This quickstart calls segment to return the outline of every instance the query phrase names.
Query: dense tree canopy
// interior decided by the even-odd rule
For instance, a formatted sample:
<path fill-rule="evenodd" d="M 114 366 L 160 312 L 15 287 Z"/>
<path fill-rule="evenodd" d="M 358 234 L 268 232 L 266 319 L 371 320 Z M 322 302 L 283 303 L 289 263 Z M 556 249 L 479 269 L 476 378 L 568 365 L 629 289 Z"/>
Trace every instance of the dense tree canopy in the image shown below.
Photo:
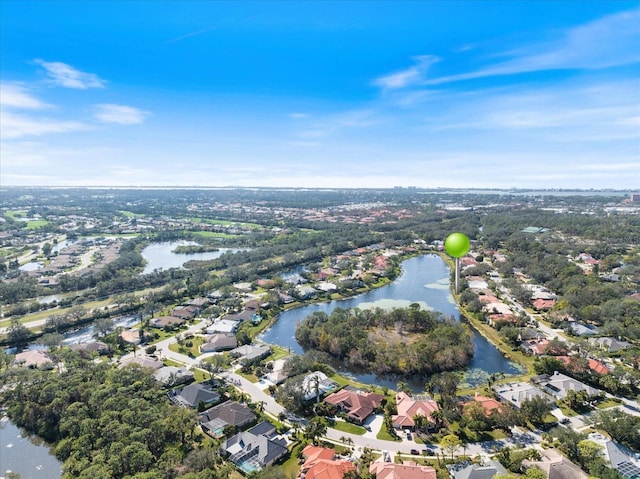
<path fill-rule="evenodd" d="M 371 310 L 349 309 L 336 309 L 329 316 L 321 312 L 314 313 L 301 322 L 296 331 L 296 338 L 305 347 L 324 351 L 352 366 L 362 367 L 377 373 L 418 374 L 429 374 L 440 371 L 460 369 L 467 365 L 473 354 L 472 334 L 468 329 L 452 320 L 447 320 L 439 313 L 422 310 L 415 305 L 405 309 L 397 308 L 389 311 L 379 308 Z"/>
<path fill-rule="evenodd" d="M 161 472 L 163 477 L 172 477 L 184 458 L 193 448 L 192 436 L 196 422 L 196 414 L 189 410 L 172 406 L 164 393 L 148 371 L 135 367 L 117 369 L 103 364 L 99 365 L 75 359 L 76 363 L 67 373 L 42 375 L 36 372 L 4 395 L 4 401 L 8 406 L 8 415 L 20 426 L 55 444 L 55 455 L 64 462 L 64 478 L 124 478 L 147 472 Z"/>

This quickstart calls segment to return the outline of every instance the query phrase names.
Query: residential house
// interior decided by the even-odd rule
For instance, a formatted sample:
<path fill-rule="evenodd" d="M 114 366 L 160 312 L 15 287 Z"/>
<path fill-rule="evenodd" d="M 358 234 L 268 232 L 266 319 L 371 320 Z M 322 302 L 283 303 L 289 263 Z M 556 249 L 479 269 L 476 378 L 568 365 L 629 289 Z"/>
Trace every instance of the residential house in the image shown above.
<path fill-rule="evenodd" d="M 231 333 L 217 333 L 219 334 L 214 334 L 207 338 L 207 342 L 201 345 L 200 348 L 201 353 L 217 352 L 221 351 L 230 350 L 236 348 L 238 344 L 235 334 Z"/>
<path fill-rule="evenodd" d="M 225 426 L 232 426 L 238 428 L 242 428 L 256 421 L 256 416 L 248 406 L 229 400 L 225 402 L 208 409 L 200 414 L 200 422 L 202 430 L 213 437 L 222 437 Z"/>
<path fill-rule="evenodd" d="M 420 465 L 412 461 L 407 461 L 401 464 L 397 464 L 385 462 L 372 462 L 370 465 L 370 473 L 377 479 L 437 479 L 436 471 L 433 467 Z"/>
<path fill-rule="evenodd" d="M 174 389 L 169 392 L 169 398 L 174 404 L 190 408 L 200 407 L 200 405 L 207 407 L 218 402 L 220 399 L 220 394 L 217 392 L 212 390 L 212 386 L 201 383 L 194 383 L 179 389 Z"/>
<path fill-rule="evenodd" d="M 250 363 L 261 360 L 267 356 L 271 353 L 271 349 L 269 346 L 262 344 L 251 344 L 241 346 L 230 351 L 230 356 L 237 358 L 238 362 L 245 364 Z"/>
<path fill-rule="evenodd" d="M 271 368 L 270 372 L 265 375 L 264 378 L 274 384 L 278 385 L 285 381 L 288 377 L 287 373 L 285 372 L 284 368 L 286 364 L 286 358 L 282 359 L 279 359 L 271 362 Z"/>
<path fill-rule="evenodd" d="M 164 366 L 159 368 L 154 375 L 157 381 L 167 386 L 172 386 L 192 382 L 194 379 L 194 374 L 188 370 L 171 366 Z"/>
<path fill-rule="evenodd" d="M 521 342 L 521 348 L 526 352 L 538 356 L 542 355 L 547 354 L 547 348 L 551 340 L 544 338 L 535 338 L 537 339 L 528 340 Z"/>
<path fill-rule="evenodd" d="M 520 382 L 516 383 L 501 384 L 493 388 L 502 401 L 511 403 L 515 408 L 520 409 L 523 402 L 538 397 L 544 398 L 550 402 L 554 402 L 551 397 L 540 389 L 528 383 Z"/>
<path fill-rule="evenodd" d="M 193 306 L 200 309 L 204 308 L 210 305 L 211 304 L 209 299 L 204 297 L 199 297 L 185 302 L 184 305 L 191 306 Z"/>
<path fill-rule="evenodd" d="M 263 422 L 248 430 L 237 434 L 222 443 L 220 447 L 222 453 L 228 457 L 229 461 L 236 465 L 238 468 L 246 473 L 259 470 L 276 462 L 288 454 L 286 439 L 277 436 L 275 427 L 269 423 Z"/>
<path fill-rule="evenodd" d="M 609 352 L 616 352 L 627 348 L 631 346 L 630 342 L 623 341 L 613 337 L 601 337 L 597 338 L 588 339 L 590 343 L 595 344 L 600 347 L 600 348 Z"/>
<path fill-rule="evenodd" d="M 610 372 L 609 368 L 603 363 L 602 362 L 595 359 L 588 359 L 588 365 L 589 369 L 598 374 L 602 375 L 609 374 Z"/>
<path fill-rule="evenodd" d="M 531 381 L 540 386 L 544 390 L 553 396 L 557 399 L 564 399 L 569 391 L 573 390 L 577 392 L 582 391 L 586 391 L 589 397 L 601 395 L 601 391 L 585 384 L 577 380 L 556 371 L 553 375 L 543 374 L 532 378 Z"/>
<path fill-rule="evenodd" d="M 173 316 L 159 316 L 161 317 L 154 318 L 150 320 L 150 324 L 152 327 L 159 328 L 174 329 L 179 327 L 185 323 L 185 319 L 179 317 Z"/>
<path fill-rule="evenodd" d="M 578 336 L 583 336 L 596 335 L 599 331 L 597 327 L 588 325 L 584 325 L 580 323 L 576 322 L 568 322 L 567 330 Z"/>
<path fill-rule="evenodd" d="M 461 403 L 463 407 L 473 403 L 477 403 L 481 405 L 484 409 L 487 416 L 491 414 L 495 410 L 499 412 L 502 408 L 502 404 L 494 398 L 487 397 L 476 394 L 472 400 Z"/>
<path fill-rule="evenodd" d="M 629 454 L 628 455 L 622 447 L 613 441 L 607 440 L 604 445 L 605 449 L 605 457 L 609 460 L 611 467 L 617 471 L 624 479 L 640 479 L 640 468 Z"/>
<path fill-rule="evenodd" d="M 119 367 L 121 368 L 133 364 L 156 371 L 165 366 L 161 361 L 160 361 L 144 356 L 134 356 L 121 361 Z"/>
<path fill-rule="evenodd" d="M 451 479 L 490 479 L 499 474 L 507 474 L 506 469 L 497 461 L 490 460 L 483 464 L 472 464 L 465 462 L 455 464 L 447 466 Z"/>
<path fill-rule="evenodd" d="M 140 332 L 137 328 L 133 330 L 126 330 L 121 332 L 119 336 L 123 339 L 122 340 L 128 343 L 136 345 L 140 344 L 141 340 Z"/>
<path fill-rule="evenodd" d="M 303 380 L 301 387 L 305 400 L 309 400 L 330 392 L 336 390 L 339 386 L 337 383 L 331 380 L 321 371 L 315 371 L 306 375 Z"/>
<path fill-rule="evenodd" d="M 316 295 L 317 292 L 316 289 L 311 286 L 307 285 L 298 285 L 294 288 L 298 297 L 302 299 L 307 299 L 312 297 Z"/>
<path fill-rule="evenodd" d="M 335 450 L 312 445 L 309 445 L 304 448 L 302 454 L 305 461 L 302 466 L 298 479 L 342 479 L 347 472 L 355 470 L 355 465 L 347 460 L 335 460 Z"/>
<path fill-rule="evenodd" d="M 346 412 L 349 419 L 356 423 L 361 424 L 381 405 L 384 396 L 371 392 L 367 392 L 347 387 L 339 391 L 331 394 L 323 401 L 336 406 L 340 409 Z"/>
<path fill-rule="evenodd" d="M 539 298 L 532 301 L 532 303 L 533 307 L 538 311 L 547 311 L 551 309 L 555 306 L 556 302 L 556 300 L 552 299 L 545 299 Z"/>
<path fill-rule="evenodd" d="M 541 449 L 541 458 L 539 461 L 525 460 L 521 463 L 525 468 L 536 467 L 540 469 L 546 474 L 548 479 L 587 479 L 588 476 L 576 465 L 564 456 L 554 449 Z"/>
<path fill-rule="evenodd" d="M 501 314 L 510 315 L 514 312 L 505 304 L 501 302 L 493 302 L 485 304 L 483 309 L 488 313 Z"/>
<path fill-rule="evenodd" d="M 90 341 L 92 342 L 80 343 L 72 344 L 68 346 L 71 350 L 88 353 L 92 353 L 96 352 L 100 354 L 107 354 L 110 349 L 106 343 L 98 341 Z"/>
<path fill-rule="evenodd" d="M 423 416 L 431 423 L 433 423 L 432 413 L 439 409 L 438 405 L 435 400 L 428 398 L 414 398 L 403 392 L 399 392 L 396 396 L 397 409 L 398 415 L 392 416 L 393 426 L 397 429 L 406 429 L 415 430 L 415 425 L 414 416 Z"/>
<path fill-rule="evenodd" d="M 12 364 L 14 366 L 47 369 L 53 368 L 53 363 L 47 352 L 43 350 L 28 350 L 16 354 Z"/>
<path fill-rule="evenodd" d="M 200 308 L 195 306 L 189 305 L 182 305 L 178 306 L 171 311 L 171 316 L 179 317 L 186 320 L 190 320 L 194 318 L 200 312 Z"/>
<path fill-rule="evenodd" d="M 225 319 L 221 319 L 214 322 L 211 326 L 207 327 L 205 331 L 207 334 L 222 333 L 235 333 L 239 327 L 241 322 L 236 320 Z"/>

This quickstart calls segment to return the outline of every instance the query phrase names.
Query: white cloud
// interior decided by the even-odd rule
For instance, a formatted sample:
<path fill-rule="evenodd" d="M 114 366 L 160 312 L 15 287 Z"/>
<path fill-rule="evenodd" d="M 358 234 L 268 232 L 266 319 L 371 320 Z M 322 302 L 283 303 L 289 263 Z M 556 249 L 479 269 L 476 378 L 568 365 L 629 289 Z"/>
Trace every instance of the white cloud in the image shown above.
<path fill-rule="evenodd" d="M 106 81 L 95 74 L 80 71 L 69 65 L 61 62 L 47 62 L 37 58 L 34 62 L 40 65 L 45 69 L 48 76 L 55 84 L 67 88 L 77 89 L 104 88 Z"/>
<path fill-rule="evenodd" d="M 142 123 L 149 112 L 131 106 L 112 104 L 99 104 L 95 106 L 96 110 L 94 117 L 99 121 L 106 123 L 114 123 L 127 125 L 132 124 L 137 124 Z"/>
<path fill-rule="evenodd" d="M 293 119 L 303 119 L 308 118 L 311 116 L 309 114 L 300 112 L 295 112 L 290 114 L 289 113 L 289 117 Z"/>
<path fill-rule="evenodd" d="M 640 8 L 603 17 L 592 22 L 568 29 L 555 39 L 532 44 L 526 47 L 505 52 L 498 55 L 509 59 L 475 71 L 433 78 L 427 78 L 429 67 L 439 60 L 436 56 L 428 55 L 414 57 L 416 64 L 410 68 L 374 79 L 373 84 L 388 90 L 424 85 L 437 85 L 460 81 L 538 71 L 569 69 L 600 69 L 640 62 L 640 50 L 637 46 L 640 42 Z"/>
<path fill-rule="evenodd" d="M 43 102 L 31 94 L 26 87 L 20 84 L 2 82 L 0 85 L 0 105 L 3 107 L 10 107 L 24 109 L 43 109 L 51 106 Z"/>
<path fill-rule="evenodd" d="M 20 138 L 26 136 L 38 136 L 51 133 L 60 133 L 84 130 L 90 129 L 90 126 L 81 122 L 60 120 L 48 118 L 35 118 L 6 111 L 2 111 L 0 115 L 0 137 L 3 139 L 9 139 Z"/>
<path fill-rule="evenodd" d="M 397 89 L 421 83 L 430 66 L 439 61 L 438 57 L 431 55 L 423 55 L 412 58 L 416 64 L 406 69 L 377 78 L 371 82 L 375 85 L 387 90 Z"/>

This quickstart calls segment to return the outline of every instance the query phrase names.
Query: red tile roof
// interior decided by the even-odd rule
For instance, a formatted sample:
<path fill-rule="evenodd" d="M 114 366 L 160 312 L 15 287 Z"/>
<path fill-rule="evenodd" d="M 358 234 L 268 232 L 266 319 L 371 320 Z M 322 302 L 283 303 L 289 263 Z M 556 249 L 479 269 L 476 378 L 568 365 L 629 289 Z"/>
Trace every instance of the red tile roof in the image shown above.
<path fill-rule="evenodd" d="M 347 460 L 332 460 L 335 455 L 335 451 L 331 449 L 310 445 L 303 450 L 303 457 L 305 457 L 305 461 L 301 469 L 301 474 L 298 476 L 307 479 L 342 479 L 347 472 L 355 470 L 355 466 Z"/>
<path fill-rule="evenodd" d="M 362 423 L 381 403 L 384 397 L 376 393 L 359 391 L 354 391 L 343 389 L 328 396 L 324 401 L 330 404 L 335 405 L 347 411 L 348 416 L 352 419 Z"/>
<path fill-rule="evenodd" d="M 421 466 L 412 461 L 408 461 L 402 464 L 398 464 L 379 462 L 373 462 L 370 466 L 370 473 L 374 474 L 377 479 L 437 479 L 436 470 L 430 466 Z"/>
<path fill-rule="evenodd" d="M 439 408 L 435 400 L 415 400 L 410 396 L 403 392 L 401 392 L 396 395 L 397 410 L 398 414 L 392 417 L 394 426 L 402 428 L 405 427 L 409 427 L 413 428 L 415 424 L 413 417 L 419 415 L 426 417 L 430 421 L 432 421 L 431 414 Z"/>
<path fill-rule="evenodd" d="M 607 374 L 611 373 L 610 372 L 607 366 L 601 362 L 597 360 L 593 359 L 589 359 L 588 362 L 588 367 L 593 371 L 597 373 L 602 375 Z"/>

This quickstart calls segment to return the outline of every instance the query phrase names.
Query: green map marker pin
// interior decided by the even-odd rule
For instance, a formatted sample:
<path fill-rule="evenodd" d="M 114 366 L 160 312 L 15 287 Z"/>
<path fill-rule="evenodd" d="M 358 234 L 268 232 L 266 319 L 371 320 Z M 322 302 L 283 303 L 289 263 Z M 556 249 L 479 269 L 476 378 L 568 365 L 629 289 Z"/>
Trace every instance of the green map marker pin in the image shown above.
<path fill-rule="evenodd" d="M 470 241 L 468 237 L 464 234 L 459 232 L 452 233 L 446 238 L 444 247 L 447 253 L 454 258 L 458 258 L 462 257 L 466 255 L 470 248 Z"/>

